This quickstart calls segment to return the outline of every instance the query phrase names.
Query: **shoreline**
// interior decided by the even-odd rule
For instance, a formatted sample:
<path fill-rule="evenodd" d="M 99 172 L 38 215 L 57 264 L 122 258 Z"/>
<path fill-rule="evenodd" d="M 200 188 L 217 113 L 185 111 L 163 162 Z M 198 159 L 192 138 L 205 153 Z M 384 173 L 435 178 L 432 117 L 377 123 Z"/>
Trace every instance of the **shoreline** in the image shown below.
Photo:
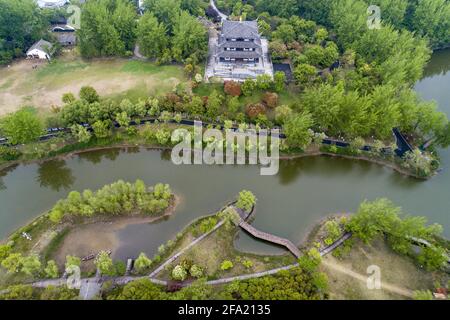
<path fill-rule="evenodd" d="M 131 148 L 144 148 L 148 150 L 158 150 L 163 151 L 172 150 L 173 147 L 141 144 L 119 143 L 106 146 L 100 146 L 77 150 L 47 158 L 42 159 L 24 160 L 17 160 L 5 163 L 0 165 L 0 171 L 5 171 L 15 166 L 23 165 L 38 164 L 48 161 L 57 160 L 59 159 L 66 160 L 70 158 L 83 153 L 114 149 Z M 363 161 L 367 162 L 391 169 L 404 176 L 424 181 L 428 180 L 437 174 L 437 171 L 429 176 L 420 176 L 407 170 L 392 162 L 372 158 L 364 156 L 355 156 L 339 154 L 321 151 L 305 151 L 307 152 L 288 155 L 280 155 L 279 160 L 289 160 L 298 159 L 306 157 L 317 157 L 321 156 L 330 157 L 334 157 L 356 161 Z"/>

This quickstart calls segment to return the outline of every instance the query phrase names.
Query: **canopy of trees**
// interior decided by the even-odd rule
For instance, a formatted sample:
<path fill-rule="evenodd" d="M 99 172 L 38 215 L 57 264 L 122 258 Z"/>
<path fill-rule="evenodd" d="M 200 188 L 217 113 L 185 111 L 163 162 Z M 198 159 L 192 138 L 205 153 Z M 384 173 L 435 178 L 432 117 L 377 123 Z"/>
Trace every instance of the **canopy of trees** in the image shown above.
<path fill-rule="evenodd" d="M 133 184 L 120 181 L 104 187 L 94 193 L 90 190 L 84 190 L 81 194 L 76 191 L 72 191 L 65 200 L 61 200 L 54 206 L 49 215 L 51 220 L 55 222 L 59 221 L 67 214 L 71 215 L 90 216 L 97 214 L 109 214 L 116 215 L 130 213 L 136 209 L 144 213 L 151 214 L 155 214 L 160 212 L 169 206 L 169 201 L 172 195 L 169 185 L 159 184 L 155 185 L 151 192 L 142 180 L 138 180 Z"/>
<path fill-rule="evenodd" d="M 426 221 L 425 217 L 409 216 L 404 217 L 401 208 L 397 207 L 390 201 L 386 199 L 380 199 L 372 202 L 365 201 L 361 205 L 357 212 L 348 223 L 346 228 L 359 238 L 368 243 L 380 236 L 386 235 L 391 246 L 394 250 L 402 254 L 414 255 L 412 239 L 422 239 L 429 242 L 430 246 L 422 248 L 417 257 L 418 261 L 429 269 L 439 269 L 447 262 L 446 250 L 436 242 L 436 236 L 442 232 L 442 226 L 435 224 L 426 226 Z"/>
<path fill-rule="evenodd" d="M 21 57 L 32 44 L 47 34 L 47 28 L 49 24 L 46 15 L 47 11 L 38 8 L 36 1 L 32 0 L 0 0 L 0 64 L 4 64 L 9 62 L 14 58 Z"/>

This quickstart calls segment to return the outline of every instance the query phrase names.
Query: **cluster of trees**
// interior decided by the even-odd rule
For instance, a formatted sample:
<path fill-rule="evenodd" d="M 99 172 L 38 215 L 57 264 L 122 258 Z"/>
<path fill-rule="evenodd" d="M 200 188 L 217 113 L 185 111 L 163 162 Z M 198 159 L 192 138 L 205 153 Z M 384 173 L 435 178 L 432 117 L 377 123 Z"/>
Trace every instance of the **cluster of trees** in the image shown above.
<path fill-rule="evenodd" d="M 0 300 L 74 300 L 78 299 L 79 295 L 78 290 L 74 289 L 70 289 L 66 286 L 49 286 L 43 289 L 38 289 L 34 288 L 30 285 L 13 285 L 6 288 L 0 295 Z"/>
<path fill-rule="evenodd" d="M 287 271 L 282 271 L 275 275 L 234 282 L 225 286 L 219 290 L 214 289 L 210 286 L 206 284 L 204 279 L 200 279 L 196 281 L 176 292 L 168 292 L 162 287 L 152 283 L 149 279 L 145 279 L 133 281 L 122 287 L 119 291 L 115 290 L 107 294 L 106 298 L 109 300 L 189 300 L 193 299 L 200 300 L 212 299 L 243 300 L 270 300 L 274 299 L 281 300 L 315 300 L 323 298 L 327 296 L 328 281 L 325 274 L 317 271 L 317 267 L 320 262 L 314 254 L 314 259 L 309 253 L 303 264 L 310 269 L 307 270 L 300 267 Z M 182 272 L 180 267 L 176 269 L 185 275 L 186 271 Z"/>
<path fill-rule="evenodd" d="M 40 39 L 45 38 L 49 39 L 48 28 L 50 20 L 55 13 L 47 9 L 40 9 L 37 5 L 36 1 L 32 0 L 0 0 L 0 65 L 8 63 L 15 58 L 21 57 L 31 45 Z"/>
<path fill-rule="evenodd" d="M 390 201 L 384 198 L 371 202 L 365 201 L 360 206 L 356 213 L 346 225 L 347 230 L 352 232 L 356 236 L 368 244 L 379 236 L 386 236 L 390 245 L 396 252 L 407 255 L 415 256 L 418 262 L 429 270 L 439 269 L 446 264 L 448 258 L 446 249 L 436 242 L 436 238 L 442 231 L 442 226 L 436 224 L 430 225 L 426 225 L 426 218 L 413 216 L 404 216 L 401 208 L 397 207 Z M 431 245 L 421 247 L 420 253 L 416 255 L 413 249 L 413 240 L 421 239 L 426 241 Z"/>
<path fill-rule="evenodd" d="M 57 278 L 59 274 L 58 266 L 54 260 L 50 260 L 45 264 L 42 263 L 40 259 L 36 254 L 32 254 L 25 256 L 17 252 L 13 252 L 13 249 L 10 244 L 4 244 L 0 246 L 0 263 L 2 267 L 6 270 L 8 274 L 15 274 L 20 273 L 29 277 L 36 277 Z"/>
<path fill-rule="evenodd" d="M 314 129 L 319 132 L 324 132 L 330 136 L 339 136 L 351 139 L 359 136 L 364 137 L 373 136 L 380 139 L 386 139 L 390 137 L 392 128 L 397 127 L 407 133 L 417 133 L 422 137 L 441 137 L 447 134 L 448 120 L 445 114 L 438 111 L 435 102 L 423 102 L 412 89 L 406 89 L 398 91 L 394 86 L 390 85 L 379 86 L 370 93 L 362 94 L 356 90 L 346 90 L 344 82 L 340 81 L 337 85 L 323 84 L 316 87 L 306 89 L 301 95 L 299 106 L 293 107 L 299 112 L 307 112 L 311 115 Z M 445 139 L 440 139 L 441 144 L 445 146 Z"/>
<path fill-rule="evenodd" d="M 196 264 L 194 264 L 188 259 L 184 259 L 181 263 L 175 266 L 172 271 L 171 274 L 172 279 L 178 281 L 183 281 L 187 279 L 190 275 L 190 277 L 199 279 L 199 278 L 203 277 L 204 273 L 204 269 L 200 266 Z"/>
<path fill-rule="evenodd" d="M 134 49 L 135 39 L 136 20 L 137 16 L 135 6 L 129 0 L 95 0 L 93 1 L 87 1 L 82 8 L 80 29 L 78 34 L 80 51 L 83 56 L 88 58 L 100 56 L 116 56 L 131 55 Z"/>
<path fill-rule="evenodd" d="M 381 10 L 381 17 L 383 25 L 391 25 L 397 29 L 407 29 L 414 32 L 418 35 L 426 37 L 434 48 L 444 47 L 450 43 L 450 4 L 445 0 L 423 0 L 419 1 L 403 0 L 320 0 L 311 1 L 307 0 L 288 0 L 282 1 L 260 0 L 249 0 L 244 3 L 240 0 L 217 0 L 217 6 L 225 12 L 237 16 L 247 12 L 247 18 L 253 19 L 257 16 L 275 16 L 271 20 L 272 24 L 295 15 L 311 20 L 328 27 L 334 27 L 333 14 L 338 5 L 342 6 L 342 12 L 341 20 L 346 20 L 350 24 L 353 18 L 355 29 L 347 29 L 351 33 L 356 33 L 360 31 L 356 26 L 358 22 L 366 23 L 368 16 L 366 11 L 369 5 L 378 5 Z"/>
<path fill-rule="evenodd" d="M 207 33 L 205 27 L 195 18 L 199 15 L 204 15 L 204 2 L 197 0 L 193 1 L 187 0 L 164 0 L 160 1 L 150 0 L 144 1 L 146 12 L 139 20 L 137 28 L 137 40 L 142 54 L 149 58 L 157 58 L 159 63 L 167 63 L 173 60 L 186 62 L 192 69 L 203 59 L 207 56 Z"/>
<path fill-rule="evenodd" d="M 18 111 L 0 119 L 0 133 L 7 137 L 10 143 L 15 144 L 22 144 L 32 142 L 37 140 L 44 132 L 44 128 L 42 120 L 37 116 L 37 111 L 33 108 L 24 107 Z"/>
<path fill-rule="evenodd" d="M 49 218 L 54 222 L 59 222 L 66 214 L 83 216 L 88 217 L 98 214 L 109 214 L 116 215 L 130 213 L 136 210 L 146 214 L 155 214 L 161 212 L 169 206 L 172 195 L 169 185 L 161 184 L 157 184 L 150 190 L 142 180 L 138 180 L 133 184 L 119 180 L 118 182 L 106 186 L 95 192 L 87 189 L 81 193 L 74 191 L 70 192 L 66 199 L 58 201 L 49 213 Z"/>
<path fill-rule="evenodd" d="M 168 63 L 174 60 L 181 62 L 185 62 L 193 67 L 204 58 L 207 52 L 207 31 L 195 17 L 203 12 L 204 5 L 203 1 L 173 0 L 165 0 L 159 1 L 149 0 L 145 1 L 145 14 L 138 19 L 135 5 L 127 0 L 93 0 L 83 5 L 81 17 L 81 27 L 79 34 L 81 54 L 86 57 L 132 55 L 137 42 L 142 54 L 149 58 L 157 58 L 159 63 Z"/>

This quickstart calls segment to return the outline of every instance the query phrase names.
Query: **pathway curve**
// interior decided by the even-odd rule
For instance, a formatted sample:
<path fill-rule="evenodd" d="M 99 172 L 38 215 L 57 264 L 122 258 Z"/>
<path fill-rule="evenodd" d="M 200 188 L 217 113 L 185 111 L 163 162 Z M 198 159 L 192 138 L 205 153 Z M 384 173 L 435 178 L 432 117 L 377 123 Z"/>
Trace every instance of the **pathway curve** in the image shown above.
<path fill-rule="evenodd" d="M 215 0 L 210 0 L 210 4 L 216 11 L 221 18 L 223 20 L 221 21 L 229 19 L 228 18 L 228 16 L 222 13 L 217 7 L 214 1 Z"/>
<path fill-rule="evenodd" d="M 339 264 L 333 263 L 323 260 L 322 262 L 325 266 L 334 271 L 345 274 L 357 280 L 361 281 L 365 283 L 367 282 L 367 276 L 356 272 L 346 267 Z M 381 289 L 403 296 L 410 298 L 413 298 L 413 292 L 404 288 L 385 282 L 381 282 Z"/>

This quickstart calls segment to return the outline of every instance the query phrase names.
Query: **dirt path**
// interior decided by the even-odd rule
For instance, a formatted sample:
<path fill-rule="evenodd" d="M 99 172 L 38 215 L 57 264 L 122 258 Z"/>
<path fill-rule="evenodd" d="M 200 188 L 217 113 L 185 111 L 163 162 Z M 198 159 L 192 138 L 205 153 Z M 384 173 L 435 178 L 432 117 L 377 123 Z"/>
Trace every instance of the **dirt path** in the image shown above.
<path fill-rule="evenodd" d="M 367 279 L 367 275 L 360 274 L 344 266 L 338 264 L 329 262 L 324 259 L 322 262 L 323 265 L 332 270 L 349 276 L 359 281 L 366 283 Z M 382 281 L 381 284 L 382 289 L 390 292 L 396 294 L 409 298 L 413 298 L 413 292 L 404 288 L 388 283 Z"/>

